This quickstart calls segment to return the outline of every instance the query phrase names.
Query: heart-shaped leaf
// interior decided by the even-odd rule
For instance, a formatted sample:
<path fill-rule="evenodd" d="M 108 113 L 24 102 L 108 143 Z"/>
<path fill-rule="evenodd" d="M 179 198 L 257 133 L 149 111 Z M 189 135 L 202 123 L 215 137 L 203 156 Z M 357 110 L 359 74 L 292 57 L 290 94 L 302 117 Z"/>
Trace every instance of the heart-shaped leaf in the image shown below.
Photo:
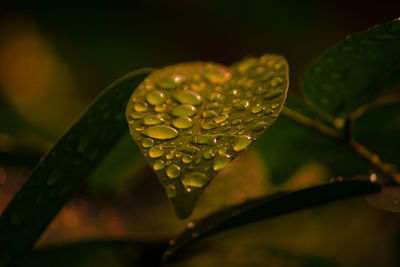
<path fill-rule="evenodd" d="M 184 219 L 190 215 L 196 202 L 204 188 L 223 167 L 244 150 L 272 124 L 283 107 L 288 86 L 288 66 L 285 59 L 278 55 L 265 55 L 260 58 L 248 58 L 229 68 L 219 64 L 207 62 L 182 63 L 164 68 L 153 72 L 141 83 L 131 96 L 126 113 L 131 135 L 158 176 L 179 217 Z"/>

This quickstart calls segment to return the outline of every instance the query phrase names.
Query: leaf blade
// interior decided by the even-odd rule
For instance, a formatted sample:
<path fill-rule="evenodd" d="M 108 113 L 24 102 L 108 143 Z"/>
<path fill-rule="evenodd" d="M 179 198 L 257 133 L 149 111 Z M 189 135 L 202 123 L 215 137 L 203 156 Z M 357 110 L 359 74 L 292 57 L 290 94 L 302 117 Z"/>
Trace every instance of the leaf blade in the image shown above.
<path fill-rule="evenodd" d="M 397 75 L 400 64 L 400 20 L 396 19 L 392 21 L 375 27 L 352 36 L 327 51 L 311 66 L 304 79 L 304 90 L 307 96 L 312 102 L 325 111 L 335 116 L 343 116 L 356 108 L 360 103 L 357 101 L 361 98 L 369 98 L 383 88 L 379 85 L 390 79 L 392 74 Z"/>
<path fill-rule="evenodd" d="M 125 106 L 132 91 L 152 69 L 143 69 L 131 73 L 123 77 L 112 84 L 101 94 L 79 120 L 74 124 L 42 159 L 33 171 L 27 181 L 17 193 L 0 218 L 0 263 L 4 265 L 15 264 L 21 261 L 26 253 L 31 249 L 34 243 L 60 209 L 70 198 L 82 182 L 95 168 L 114 145 L 126 132 L 126 126 L 124 122 L 124 116 Z"/>
<path fill-rule="evenodd" d="M 164 254 L 164 259 L 169 260 L 173 258 L 177 252 L 199 239 L 231 228 L 265 219 L 300 209 L 318 205 L 339 199 L 378 191 L 380 186 L 371 182 L 354 180 L 352 181 L 337 182 L 305 189 L 289 193 L 279 193 L 261 198 L 255 199 L 212 214 L 202 219 L 201 221 L 194 223 L 178 236 Z"/>

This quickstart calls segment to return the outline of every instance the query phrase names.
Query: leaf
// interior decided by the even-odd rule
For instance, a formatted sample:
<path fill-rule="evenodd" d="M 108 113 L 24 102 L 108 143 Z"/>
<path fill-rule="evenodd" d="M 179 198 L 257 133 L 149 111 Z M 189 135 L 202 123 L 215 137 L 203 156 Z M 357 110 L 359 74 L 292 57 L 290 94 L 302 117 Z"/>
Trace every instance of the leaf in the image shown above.
<path fill-rule="evenodd" d="M 242 204 L 225 209 L 210 215 L 197 222 L 192 222 L 188 224 L 188 229 L 181 233 L 171 244 L 164 255 L 165 259 L 171 259 L 179 251 L 190 244 L 203 237 L 243 225 L 263 220 L 268 218 L 317 205 L 320 205 L 335 200 L 353 196 L 375 192 L 380 189 L 380 185 L 368 182 L 353 180 L 353 181 L 337 182 L 305 189 L 289 193 L 278 193 L 274 195 L 248 201 Z"/>
<path fill-rule="evenodd" d="M 0 221 L 0 265 L 5 266 L 17 264 L 31 248 L 40 235 L 64 204 L 68 201 L 84 180 L 98 165 L 125 133 L 127 129 L 124 119 L 125 107 L 129 99 L 129 95 L 151 70 L 143 69 L 126 75 L 107 88 L 95 101 L 85 113 L 61 138 L 36 167 L 26 182 L 13 199 L 1 216 Z"/>
<path fill-rule="evenodd" d="M 150 165 L 155 171 L 173 204 L 175 211 L 180 218 L 186 218 L 191 214 L 196 202 L 203 190 L 218 172 L 242 151 L 243 151 L 272 124 L 282 108 L 286 95 L 288 84 L 288 67 L 285 59 L 277 55 L 265 55 L 259 59 L 251 58 L 238 63 L 230 69 L 219 64 L 199 62 L 178 64 L 153 72 L 133 93 L 127 108 L 126 115 L 132 137 L 140 147 Z"/>
<path fill-rule="evenodd" d="M 380 25 L 350 37 L 326 52 L 313 64 L 305 76 L 304 83 L 304 89 L 307 96 L 312 102 L 325 111 L 335 116 L 343 116 L 352 111 L 360 105 L 362 101 L 375 95 L 383 88 L 380 85 L 390 79 L 393 74 L 398 75 L 400 64 L 400 20 L 397 19 L 385 24 Z"/>
<path fill-rule="evenodd" d="M 256 149 L 260 152 L 269 171 L 269 175 L 274 184 L 279 185 L 288 181 L 293 173 L 306 164 L 316 163 L 321 164 L 327 168 L 329 172 L 325 178 L 327 182 L 332 177 L 340 176 L 347 177 L 353 177 L 362 174 L 368 173 L 370 167 L 364 160 L 359 157 L 342 142 L 331 138 L 301 124 L 289 117 L 283 112 L 274 124 L 269 129 L 255 144 Z M 294 97 L 289 95 L 286 101 L 285 106 L 290 108 L 301 114 L 312 115 L 300 101 Z"/>
<path fill-rule="evenodd" d="M 67 267 L 80 266 L 94 266 L 99 267 L 124 266 L 158 266 L 161 261 L 161 256 L 168 244 L 159 242 L 161 243 L 140 242 L 128 240 L 96 240 L 92 241 L 85 241 L 44 248 L 34 251 L 30 254 L 24 262 L 23 266 L 30 267 L 38 266 L 43 267 L 63 266 Z"/>

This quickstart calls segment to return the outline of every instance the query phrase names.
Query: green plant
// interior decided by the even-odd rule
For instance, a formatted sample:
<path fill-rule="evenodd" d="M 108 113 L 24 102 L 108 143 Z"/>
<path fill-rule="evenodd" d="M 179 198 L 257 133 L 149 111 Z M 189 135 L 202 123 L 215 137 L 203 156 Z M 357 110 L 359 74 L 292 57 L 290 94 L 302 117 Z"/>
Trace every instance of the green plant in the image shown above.
<path fill-rule="evenodd" d="M 290 94 L 282 111 L 283 115 L 265 135 L 260 135 L 277 117 L 285 101 L 288 79 L 286 60 L 279 56 L 267 54 L 259 59 L 248 58 L 229 68 L 213 63 L 190 63 L 176 65 L 159 70 L 145 69 L 126 75 L 106 89 L 75 124 L 66 132 L 40 162 L 0 218 L 0 263 L 5 266 L 18 265 L 32 248 L 35 242 L 63 205 L 67 203 L 82 183 L 129 132 L 124 118 L 125 107 L 131 133 L 157 173 L 179 217 L 185 218 L 189 216 L 204 188 L 222 167 L 259 137 L 255 145 L 263 156 L 274 180 L 282 183 L 296 169 L 310 159 L 316 158 L 332 167 L 332 174 L 341 178 L 333 182 L 292 192 L 282 192 L 251 200 L 216 212 L 194 223 L 174 240 L 166 250 L 164 260 L 180 257 L 179 251 L 202 237 L 228 229 L 292 211 L 356 195 L 372 193 L 399 183 L 400 177 L 396 166 L 400 164 L 397 156 L 400 112 L 398 91 L 400 50 L 400 20 L 395 20 L 353 36 L 327 51 L 311 67 L 304 78 L 304 93 L 300 98 Z M 138 242 L 129 244 L 131 249 L 160 259 L 166 243 L 146 244 Z M 383 208 L 392 205 L 393 200 L 388 201 L 371 201 Z M 131 160 L 137 160 L 142 156 L 136 151 Z M 166 110 L 173 115 L 154 116 Z M 183 86 L 190 86 L 190 94 L 183 90 Z M 307 140 L 307 149 L 298 146 Z M 150 148 L 158 148 L 153 157 Z M 163 154 L 167 157 L 162 161 L 158 158 Z M 362 173 L 363 177 L 351 178 Z M 352 168 L 346 166 L 350 160 Z M 138 261 L 144 261 L 139 255 Z"/>

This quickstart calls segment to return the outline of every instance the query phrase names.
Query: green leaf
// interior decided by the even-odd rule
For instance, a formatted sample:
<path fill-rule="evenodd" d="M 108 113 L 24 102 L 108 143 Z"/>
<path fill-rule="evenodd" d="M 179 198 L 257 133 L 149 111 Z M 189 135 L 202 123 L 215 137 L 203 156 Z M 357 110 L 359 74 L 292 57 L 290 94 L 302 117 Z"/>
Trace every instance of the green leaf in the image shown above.
<path fill-rule="evenodd" d="M 22 266 L 31 267 L 51 267 L 55 266 L 59 267 L 90 266 L 102 267 L 139 266 L 158 266 L 161 261 L 161 256 L 168 243 L 158 243 L 140 242 L 128 240 L 95 240 L 93 241 L 86 241 L 49 247 L 33 251 L 24 262 Z"/>
<path fill-rule="evenodd" d="M 359 181 L 355 180 L 353 181 L 337 182 L 305 189 L 289 193 L 278 193 L 274 195 L 248 201 L 244 203 L 212 214 L 197 222 L 192 222 L 188 224 L 188 229 L 181 233 L 171 244 L 164 255 L 165 259 L 170 259 L 176 255 L 182 249 L 200 238 L 236 227 L 266 219 L 271 217 L 322 204 L 339 199 L 375 192 L 380 189 L 380 185 L 364 181 Z"/>
<path fill-rule="evenodd" d="M 250 58 L 236 64 L 230 68 L 214 63 L 197 62 L 177 64 L 154 72 L 135 90 L 128 105 L 126 114 L 132 136 L 155 171 L 174 207 L 179 218 L 187 218 L 192 212 L 197 200 L 205 188 L 218 172 L 262 134 L 274 121 L 280 112 L 284 103 L 288 86 L 288 68 L 286 60 L 278 55 L 265 55 L 259 59 Z"/>
<path fill-rule="evenodd" d="M 397 19 L 386 24 L 380 25 L 350 37 L 326 52 L 313 64 L 305 76 L 304 85 L 304 89 L 307 96 L 312 102 L 325 111 L 335 116 L 343 116 L 352 111 L 364 101 L 376 94 L 383 88 L 381 84 L 387 84 L 387 81 L 392 79 L 393 75 L 398 76 L 400 64 L 400 20 Z"/>
<path fill-rule="evenodd" d="M 38 164 L 26 182 L 13 199 L 1 216 L 0 221 L 0 265 L 5 266 L 14 265 L 21 261 L 27 252 L 32 248 L 34 243 L 64 204 L 68 201 L 87 176 L 89 176 L 126 132 L 127 128 L 124 119 L 125 108 L 131 93 L 151 70 L 143 69 L 126 75 L 114 83 L 100 95 L 84 114 L 61 138 L 47 155 Z"/>

